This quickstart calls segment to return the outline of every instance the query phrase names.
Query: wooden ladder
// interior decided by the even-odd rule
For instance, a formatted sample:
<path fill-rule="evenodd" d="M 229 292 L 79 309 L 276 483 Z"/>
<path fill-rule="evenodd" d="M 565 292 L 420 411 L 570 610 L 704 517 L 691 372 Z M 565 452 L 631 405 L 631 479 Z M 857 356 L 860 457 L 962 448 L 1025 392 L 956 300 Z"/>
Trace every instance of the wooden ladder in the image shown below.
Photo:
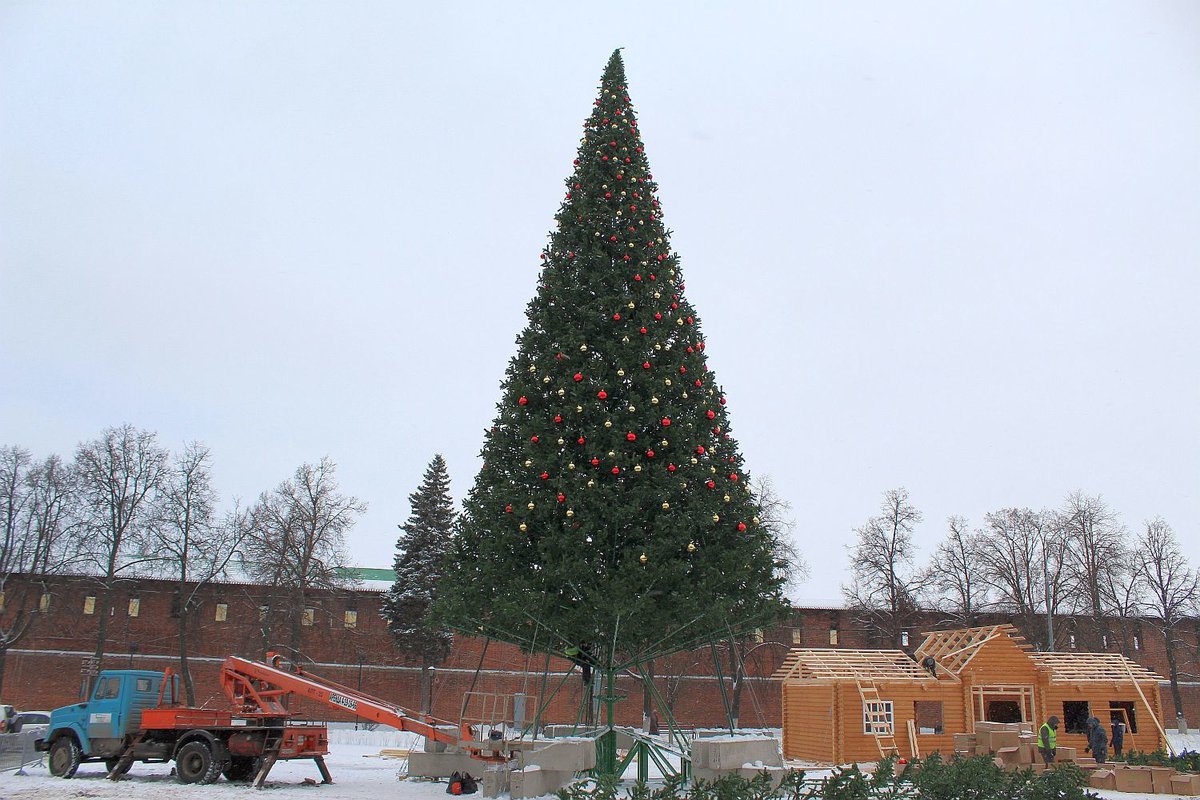
<path fill-rule="evenodd" d="M 876 685 L 869 681 L 858 681 L 857 685 L 863 705 L 864 717 L 864 725 L 874 737 L 879 750 L 881 759 L 900 755 L 894 733 L 894 708 L 892 715 L 886 712 L 884 702 L 880 697 Z"/>

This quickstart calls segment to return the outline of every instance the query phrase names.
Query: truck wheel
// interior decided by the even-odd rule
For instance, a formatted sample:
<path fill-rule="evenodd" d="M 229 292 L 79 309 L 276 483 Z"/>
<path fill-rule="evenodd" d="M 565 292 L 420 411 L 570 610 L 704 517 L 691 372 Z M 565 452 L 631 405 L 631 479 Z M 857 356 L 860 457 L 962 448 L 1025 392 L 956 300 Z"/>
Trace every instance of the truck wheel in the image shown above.
<path fill-rule="evenodd" d="M 49 770 L 52 775 L 64 778 L 70 778 L 76 773 L 82 758 L 81 750 L 72 736 L 68 735 L 60 737 L 54 741 L 50 748 L 49 755 Z"/>
<path fill-rule="evenodd" d="M 223 763 L 214 759 L 210 748 L 207 742 L 198 740 L 190 742 L 182 747 L 177 753 L 175 758 L 178 777 L 181 782 L 187 784 L 193 783 L 206 784 L 214 782 L 220 776 Z"/>
<path fill-rule="evenodd" d="M 258 760 L 254 757 L 234 756 L 222 774 L 231 782 L 245 782 L 251 780 L 255 775 Z"/>

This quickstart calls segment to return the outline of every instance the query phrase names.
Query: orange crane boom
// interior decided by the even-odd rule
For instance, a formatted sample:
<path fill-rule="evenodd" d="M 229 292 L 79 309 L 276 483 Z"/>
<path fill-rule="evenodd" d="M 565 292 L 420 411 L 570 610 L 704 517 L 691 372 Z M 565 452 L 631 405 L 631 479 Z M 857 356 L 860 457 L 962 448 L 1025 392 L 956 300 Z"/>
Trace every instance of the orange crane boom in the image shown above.
<path fill-rule="evenodd" d="M 365 719 L 424 736 L 429 739 L 468 750 L 479 758 L 480 743 L 474 742 L 474 732 L 469 725 L 450 723 L 425 714 L 415 714 L 405 709 L 357 690 L 307 672 L 300 665 L 292 664 L 293 671 L 282 668 L 283 657 L 275 653 L 267 653 L 266 664 L 232 656 L 226 658 L 221 671 L 221 684 L 236 714 L 247 716 L 280 717 L 290 716 L 286 703 L 287 696 L 293 694 L 344 711 L 348 711 Z"/>

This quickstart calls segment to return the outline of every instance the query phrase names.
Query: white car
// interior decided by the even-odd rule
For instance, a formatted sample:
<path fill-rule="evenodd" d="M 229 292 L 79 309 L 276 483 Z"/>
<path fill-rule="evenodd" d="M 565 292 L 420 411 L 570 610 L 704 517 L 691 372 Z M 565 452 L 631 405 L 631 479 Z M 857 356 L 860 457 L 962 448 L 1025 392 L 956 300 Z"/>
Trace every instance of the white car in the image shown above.
<path fill-rule="evenodd" d="M 16 714 L 10 721 L 9 728 L 9 732 L 18 733 L 24 730 L 30 730 L 36 728 L 46 728 L 50 720 L 50 711 L 24 711 Z"/>

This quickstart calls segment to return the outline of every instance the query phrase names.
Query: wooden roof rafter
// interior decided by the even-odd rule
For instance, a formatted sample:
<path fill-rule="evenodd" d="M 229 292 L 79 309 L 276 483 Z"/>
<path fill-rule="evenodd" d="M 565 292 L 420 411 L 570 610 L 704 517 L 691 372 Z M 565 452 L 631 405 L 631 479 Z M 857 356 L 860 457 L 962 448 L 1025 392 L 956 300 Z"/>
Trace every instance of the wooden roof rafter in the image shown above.
<path fill-rule="evenodd" d="M 1028 651 L 1030 647 L 1015 627 L 1010 624 L 996 625 L 954 630 L 925 632 L 925 639 L 915 652 L 915 657 L 919 662 L 931 656 L 938 664 L 949 672 L 957 676 L 981 650 L 987 642 L 1001 638 L 1007 638 L 1020 649 Z"/>
<path fill-rule="evenodd" d="M 1029 654 L 1038 668 L 1049 672 L 1051 683 L 1157 683 L 1164 680 L 1161 676 L 1118 653 L 1086 653 L 1041 652 Z"/>
<path fill-rule="evenodd" d="M 779 669 L 771 676 L 774 680 L 793 681 L 805 680 L 890 681 L 936 682 L 936 678 L 931 675 L 901 650 L 792 649 Z"/>

